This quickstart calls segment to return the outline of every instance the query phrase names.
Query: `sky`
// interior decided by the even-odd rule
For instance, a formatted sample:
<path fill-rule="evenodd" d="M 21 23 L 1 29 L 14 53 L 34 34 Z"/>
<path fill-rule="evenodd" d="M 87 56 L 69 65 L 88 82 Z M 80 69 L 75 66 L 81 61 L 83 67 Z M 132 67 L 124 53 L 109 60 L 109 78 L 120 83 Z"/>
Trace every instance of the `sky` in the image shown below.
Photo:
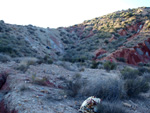
<path fill-rule="evenodd" d="M 93 19 L 93 18 L 108 14 L 119 10 L 133 8 L 141 7 L 145 6 L 146 7 L 150 7 L 150 1 L 148 0 L 0 0 L 0 20 L 4 20 L 6 24 L 7 23 L 21 25 L 27 25 L 31 24 L 37 26 L 46 28 L 48 27 L 50 28 L 65 27 L 81 23 L 85 20 Z"/>

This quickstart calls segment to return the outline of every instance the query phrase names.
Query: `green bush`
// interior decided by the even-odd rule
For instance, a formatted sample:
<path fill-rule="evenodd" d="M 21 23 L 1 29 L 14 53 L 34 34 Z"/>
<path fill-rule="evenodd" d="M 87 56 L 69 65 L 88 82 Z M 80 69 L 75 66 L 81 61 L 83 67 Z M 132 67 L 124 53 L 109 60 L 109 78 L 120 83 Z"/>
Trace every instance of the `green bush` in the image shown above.
<path fill-rule="evenodd" d="M 109 61 L 106 61 L 103 65 L 105 70 L 106 69 L 108 71 L 115 69 L 116 69 L 117 66 L 116 63 Z"/>
<path fill-rule="evenodd" d="M 129 97 L 133 97 L 136 96 L 142 92 L 147 92 L 150 88 L 149 84 L 148 83 L 145 79 L 139 78 L 135 78 L 137 79 L 130 79 L 126 80 L 125 85 L 124 83 L 125 90 L 127 94 Z"/>
<path fill-rule="evenodd" d="M 123 79 L 134 79 L 138 77 L 139 71 L 135 69 L 129 68 L 131 67 L 126 67 L 122 70 L 121 71 L 121 75 L 122 73 L 121 77 L 122 75 Z"/>

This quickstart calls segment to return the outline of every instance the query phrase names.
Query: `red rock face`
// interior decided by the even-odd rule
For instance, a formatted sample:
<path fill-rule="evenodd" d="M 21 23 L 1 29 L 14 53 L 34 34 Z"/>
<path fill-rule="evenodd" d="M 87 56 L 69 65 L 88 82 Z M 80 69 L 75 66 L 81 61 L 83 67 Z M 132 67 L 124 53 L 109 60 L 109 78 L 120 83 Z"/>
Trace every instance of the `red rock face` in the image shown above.
<path fill-rule="evenodd" d="M 4 72 L 0 73 L 0 90 L 9 90 L 9 88 L 7 84 L 6 83 L 7 78 L 8 74 L 7 72 Z M 1 102 L 0 100 L 0 113 L 17 113 L 17 111 L 15 110 L 8 110 L 10 109 L 6 106 L 8 105 L 5 105 L 5 103 L 3 99 Z"/>
<path fill-rule="evenodd" d="M 136 65 L 141 62 L 146 63 L 150 61 L 150 38 L 142 43 L 140 43 L 136 46 L 132 48 L 123 48 L 123 50 L 120 46 L 119 50 L 116 50 L 116 51 L 112 53 L 108 56 L 102 59 L 99 60 L 108 60 L 112 59 L 114 61 L 118 61 L 115 59 L 120 58 L 124 58 L 126 61 L 126 63 Z M 117 32 L 122 36 L 125 36 L 129 31 L 132 32 L 130 31 L 135 31 L 136 33 L 129 38 L 128 37 L 128 41 L 132 39 L 138 35 L 139 35 L 139 34 L 142 29 L 144 25 L 141 24 L 143 23 L 138 23 L 136 24 L 131 26 L 127 26 L 127 30 L 122 29 Z M 99 56 L 105 53 L 106 53 L 106 51 L 101 49 L 96 52 L 95 60 L 96 58 L 97 60 L 98 56 Z M 113 37 L 108 41 L 111 41 L 115 38 Z"/>
<path fill-rule="evenodd" d="M 127 48 L 119 50 L 116 51 L 109 56 L 105 58 L 106 60 L 110 59 L 114 59 L 122 57 L 123 58 L 126 60 L 126 63 L 136 65 L 141 62 L 146 63 L 150 61 L 150 37 L 149 39 L 142 43 L 140 43 L 136 46 L 132 48 Z"/>

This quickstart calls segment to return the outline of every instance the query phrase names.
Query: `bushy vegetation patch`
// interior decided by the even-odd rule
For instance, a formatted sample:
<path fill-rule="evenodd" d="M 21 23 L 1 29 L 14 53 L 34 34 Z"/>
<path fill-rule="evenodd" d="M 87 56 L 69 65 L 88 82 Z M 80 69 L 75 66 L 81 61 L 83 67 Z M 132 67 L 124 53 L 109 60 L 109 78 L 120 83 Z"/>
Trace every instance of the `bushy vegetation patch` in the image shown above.
<path fill-rule="evenodd" d="M 103 65 L 104 65 L 104 69 L 106 69 L 108 71 L 115 69 L 116 69 L 117 66 L 116 63 L 110 61 L 106 61 Z"/>

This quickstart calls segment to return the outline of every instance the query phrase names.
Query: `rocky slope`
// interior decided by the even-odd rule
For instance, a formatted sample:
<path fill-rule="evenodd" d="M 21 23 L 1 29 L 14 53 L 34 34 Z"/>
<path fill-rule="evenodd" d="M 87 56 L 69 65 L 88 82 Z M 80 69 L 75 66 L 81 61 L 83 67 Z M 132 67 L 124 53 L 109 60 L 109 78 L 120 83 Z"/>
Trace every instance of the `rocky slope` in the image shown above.
<path fill-rule="evenodd" d="M 89 96 L 94 95 L 98 91 L 98 87 L 104 91 L 102 95 L 103 103 L 105 103 L 105 96 L 109 96 L 109 100 L 114 99 L 120 98 L 121 95 L 125 93 L 122 92 L 122 81 L 119 76 L 119 71 L 114 71 L 108 72 L 104 70 L 96 69 L 91 69 L 87 68 L 83 71 L 79 71 L 76 66 L 76 70 L 72 70 L 63 65 L 57 64 L 47 65 L 49 64 L 41 64 L 31 65 L 25 73 L 19 70 L 16 70 L 16 66 L 20 64 L 13 61 L 6 63 L 0 63 L 0 68 L 1 72 L 0 77 L 0 88 L 1 86 L 0 93 L 0 113 L 44 113 L 42 112 L 51 113 L 78 113 L 78 110 L 83 101 Z M 121 108 L 126 110 L 126 113 L 150 113 L 149 101 L 150 103 L 150 93 L 147 93 L 147 96 L 142 96 L 141 99 L 134 99 L 134 98 L 119 100 L 115 102 L 115 105 L 119 104 Z M 72 63 L 73 68 L 75 68 Z M 65 64 L 66 62 L 61 63 Z"/>
<path fill-rule="evenodd" d="M 137 65 L 142 65 L 149 66 L 150 56 L 150 8 L 146 7 L 141 7 L 141 8 L 119 11 L 90 20 L 84 21 L 83 23 L 65 28 L 61 27 L 56 29 L 46 28 L 42 28 L 30 25 L 26 26 L 8 24 L 3 21 L 0 21 L 0 113 L 73 113 L 77 113 L 82 102 L 88 97 L 93 95 L 103 99 L 105 105 L 105 102 L 109 109 L 121 109 L 127 112 L 124 113 L 150 113 L 150 80 L 149 82 L 150 74 L 149 67 L 137 67 Z M 130 97 L 130 86 L 132 94 L 137 91 L 136 98 Z M 125 68 L 125 72 L 127 80 L 123 78 L 122 70 Z M 128 64 L 133 64 L 132 67 L 128 68 Z M 105 60 L 109 60 L 111 62 L 106 62 Z M 98 69 L 90 69 L 93 68 L 100 68 Z M 131 85 L 128 86 L 128 81 Z M 113 106 L 114 104 L 118 106 Z"/>
<path fill-rule="evenodd" d="M 59 32 L 58 30 L 54 29 L 47 28 L 47 29 L 37 27 L 30 25 L 26 26 L 12 25 L 4 23 L 4 21 L 0 21 L 0 52 L 7 54 L 13 57 L 33 56 L 37 57 L 41 57 L 45 55 L 47 55 L 55 57 L 58 56 L 55 54 L 59 54 L 62 53 L 63 55 L 63 48 L 64 48 L 63 44 L 60 39 Z"/>
<path fill-rule="evenodd" d="M 115 61 L 120 58 L 124 58 L 125 62 L 131 64 L 137 64 L 140 62 L 147 62 L 149 60 L 149 40 L 150 36 L 149 32 L 150 26 L 150 22 L 149 18 L 150 16 L 149 11 L 150 13 L 150 8 L 140 8 L 136 9 L 131 9 L 124 11 L 120 11 L 110 14 L 101 17 L 86 21 L 84 23 L 66 28 L 66 32 L 67 31 L 72 34 L 76 33 L 78 38 L 73 45 L 68 48 L 67 49 L 66 47 L 67 51 L 65 58 L 66 59 L 70 61 L 77 61 L 90 59 L 94 58 L 95 60 L 112 59 Z M 72 36 L 72 40 L 76 37 Z"/>
<path fill-rule="evenodd" d="M 150 35 L 149 31 L 150 27 L 150 8 L 146 7 L 141 7 L 141 8 L 119 11 L 90 20 L 84 21 L 83 23 L 65 28 L 62 27 L 57 29 L 52 29 L 48 28 L 46 29 L 37 27 L 30 25 L 26 26 L 22 26 L 6 24 L 2 21 L 0 23 L 0 52 L 2 52 L 11 55 L 12 57 L 21 56 L 29 56 L 44 57 L 46 54 L 54 58 L 54 59 L 61 58 L 61 59 L 73 62 L 83 62 L 89 60 L 96 59 L 94 60 L 113 59 L 114 61 L 118 61 L 117 59 L 123 58 L 128 64 L 134 64 L 136 65 L 141 62 L 145 63 L 150 60 L 149 52 L 149 41 Z"/>

